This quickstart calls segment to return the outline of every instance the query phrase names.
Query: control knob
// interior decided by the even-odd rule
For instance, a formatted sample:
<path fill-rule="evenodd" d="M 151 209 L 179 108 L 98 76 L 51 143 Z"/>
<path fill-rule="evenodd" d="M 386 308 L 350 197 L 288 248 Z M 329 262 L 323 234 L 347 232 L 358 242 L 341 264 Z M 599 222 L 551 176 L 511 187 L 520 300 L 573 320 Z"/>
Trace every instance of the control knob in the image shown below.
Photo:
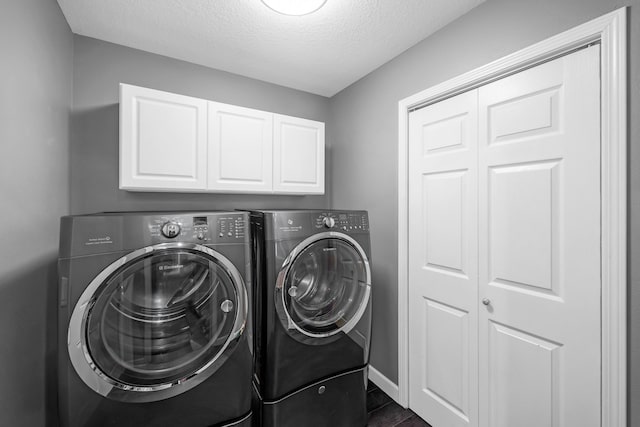
<path fill-rule="evenodd" d="M 161 232 L 165 237 L 170 238 L 174 238 L 180 234 L 181 230 L 180 224 L 177 223 L 173 221 L 168 221 L 162 225 Z"/>
<path fill-rule="evenodd" d="M 324 217 L 323 222 L 324 226 L 327 228 L 333 228 L 335 225 L 335 219 L 327 216 L 328 217 Z"/>

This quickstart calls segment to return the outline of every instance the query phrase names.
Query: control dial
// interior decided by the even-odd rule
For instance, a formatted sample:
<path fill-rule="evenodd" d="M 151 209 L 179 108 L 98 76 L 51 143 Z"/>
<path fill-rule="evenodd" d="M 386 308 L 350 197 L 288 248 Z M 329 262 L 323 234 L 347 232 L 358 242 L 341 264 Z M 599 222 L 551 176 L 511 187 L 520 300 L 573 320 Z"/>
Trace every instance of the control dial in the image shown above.
<path fill-rule="evenodd" d="M 177 223 L 173 221 L 168 221 L 162 225 L 161 232 L 165 237 L 170 238 L 174 238 L 180 234 L 181 230 L 180 224 Z"/>
<path fill-rule="evenodd" d="M 327 228 L 333 228 L 335 225 L 335 219 L 327 216 L 328 217 L 324 217 L 323 221 L 323 225 Z"/>

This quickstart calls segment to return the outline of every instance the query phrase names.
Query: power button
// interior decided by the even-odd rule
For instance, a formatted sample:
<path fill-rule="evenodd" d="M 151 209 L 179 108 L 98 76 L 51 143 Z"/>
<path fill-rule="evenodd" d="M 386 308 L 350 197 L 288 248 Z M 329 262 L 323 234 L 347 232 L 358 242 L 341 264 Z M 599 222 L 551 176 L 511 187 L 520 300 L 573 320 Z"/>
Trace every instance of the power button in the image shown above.
<path fill-rule="evenodd" d="M 174 238 L 180 234 L 181 230 L 180 224 L 177 223 L 173 221 L 168 221 L 162 225 L 161 231 L 164 236 L 168 238 Z"/>

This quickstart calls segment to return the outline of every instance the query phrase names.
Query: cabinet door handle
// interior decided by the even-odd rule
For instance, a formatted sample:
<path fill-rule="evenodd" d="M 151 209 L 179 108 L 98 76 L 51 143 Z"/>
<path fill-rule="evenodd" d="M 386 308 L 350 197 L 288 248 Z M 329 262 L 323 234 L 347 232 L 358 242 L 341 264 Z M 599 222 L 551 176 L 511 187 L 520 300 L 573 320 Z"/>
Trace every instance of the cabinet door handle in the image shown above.
<path fill-rule="evenodd" d="M 491 299 L 486 298 L 482 299 L 482 303 L 486 306 L 490 305 L 491 301 L 489 300 Z"/>

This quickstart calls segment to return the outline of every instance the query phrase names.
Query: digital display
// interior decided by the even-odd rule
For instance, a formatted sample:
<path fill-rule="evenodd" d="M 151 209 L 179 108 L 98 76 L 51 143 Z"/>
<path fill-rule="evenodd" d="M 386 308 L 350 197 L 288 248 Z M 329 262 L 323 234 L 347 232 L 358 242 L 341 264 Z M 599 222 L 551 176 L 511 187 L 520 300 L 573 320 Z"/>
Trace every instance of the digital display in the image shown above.
<path fill-rule="evenodd" d="M 196 226 L 207 226 L 207 217 L 193 217 L 193 225 Z"/>

